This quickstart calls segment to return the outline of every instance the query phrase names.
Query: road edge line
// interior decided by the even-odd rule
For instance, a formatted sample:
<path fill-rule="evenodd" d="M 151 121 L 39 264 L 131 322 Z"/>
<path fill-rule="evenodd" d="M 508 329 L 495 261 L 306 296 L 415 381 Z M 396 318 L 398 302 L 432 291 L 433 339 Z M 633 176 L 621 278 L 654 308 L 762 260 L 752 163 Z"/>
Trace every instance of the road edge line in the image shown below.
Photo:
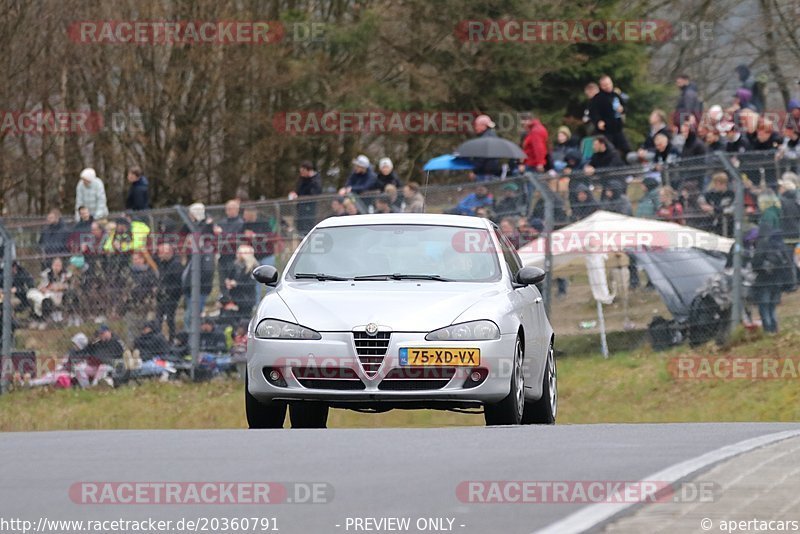
<path fill-rule="evenodd" d="M 723 461 L 764 446 L 795 437 L 800 437 L 800 430 L 788 430 L 756 437 L 721 447 L 686 461 L 672 465 L 639 481 L 656 480 L 673 484 L 705 470 Z M 564 518 L 533 532 L 533 534 L 564 534 L 581 533 L 600 526 L 623 515 L 632 508 L 650 503 L 659 489 L 655 489 L 648 492 L 643 492 L 640 502 L 624 503 L 598 503 L 590 504 Z"/>

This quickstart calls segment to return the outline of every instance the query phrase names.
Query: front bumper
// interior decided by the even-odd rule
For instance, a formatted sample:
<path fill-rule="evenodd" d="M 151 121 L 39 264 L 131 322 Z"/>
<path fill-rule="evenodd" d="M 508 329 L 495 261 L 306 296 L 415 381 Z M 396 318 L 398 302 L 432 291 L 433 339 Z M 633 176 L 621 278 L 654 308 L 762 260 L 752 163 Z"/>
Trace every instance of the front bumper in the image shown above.
<path fill-rule="evenodd" d="M 422 402 L 436 408 L 436 404 L 467 406 L 498 402 L 508 395 L 516 334 L 502 335 L 498 340 L 462 342 L 431 342 L 424 339 L 426 333 L 392 332 L 380 369 L 373 375 L 366 372 L 357 353 L 352 332 L 323 332 L 321 340 L 308 341 L 294 340 L 265 340 L 252 337 L 248 338 L 247 365 L 250 393 L 262 402 L 277 400 L 306 400 L 327 401 L 335 405 L 386 404 L 391 405 L 407 403 L 416 406 Z M 486 378 L 476 386 L 468 380 L 473 367 L 450 367 L 448 373 L 438 374 L 432 369 L 430 375 L 419 375 L 422 379 L 433 377 L 429 382 L 418 380 L 412 385 L 406 382 L 399 387 L 414 387 L 401 390 L 387 389 L 394 374 L 392 370 L 401 369 L 398 350 L 403 347 L 480 348 L 481 361 L 479 367 L 488 370 Z M 334 382 L 327 382 L 326 387 L 314 387 L 317 382 L 303 379 L 304 374 L 295 372 L 300 368 L 321 368 L 320 376 L 331 378 L 341 376 L 336 370 L 344 368 L 349 381 L 341 381 L 341 388 Z M 279 369 L 286 386 L 280 386 L 268 381 L 264 370 Z"/>

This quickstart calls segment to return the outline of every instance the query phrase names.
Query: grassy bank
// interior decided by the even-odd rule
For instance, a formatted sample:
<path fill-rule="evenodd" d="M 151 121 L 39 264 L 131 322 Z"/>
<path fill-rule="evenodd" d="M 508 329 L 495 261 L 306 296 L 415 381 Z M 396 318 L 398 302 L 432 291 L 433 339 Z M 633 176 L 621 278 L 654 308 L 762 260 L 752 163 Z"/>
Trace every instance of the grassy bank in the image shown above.
<path fill-rule="evenodd" d="M 710 344 L 695 350 L 683 347 L 662 353 L 654 353 L 648 348 L 623 349 L 607 360 L 596 354 L 584 354 L 591 336 L 566 337 L 560 347 L 563 353 L 559 359 L 560 423 L 718 421 L 795 421 L 800 419 L 800 392 L 795 379 L 755 380 L 746 379 L 720 380 L 676 379 L 668 370 L 668 362 L 673 358 L 687 356 L 796 357 L 800 343 L 799 320 L 792 318 L 784 322 L 782 333 L 776 336 L 740 333 L 731 346 L 721 348 Z M 73 390 L 21 390 L 0 397 L 0 431 L 74 429 L 168 428 L 244 428 L 242 385 L 234 380 L 219 380 L 201 384 L 175 383 L 149 383 L 117 389 Z M 363 414 L 342 410 L 332 410 L 330 427 L 421 427 L 483 424 L 483 416 L 431 411 L 395 411 L 382 414 Z M 637 345 L 635 333 L 630 338 L 611 339 L 611 349 Z"/>

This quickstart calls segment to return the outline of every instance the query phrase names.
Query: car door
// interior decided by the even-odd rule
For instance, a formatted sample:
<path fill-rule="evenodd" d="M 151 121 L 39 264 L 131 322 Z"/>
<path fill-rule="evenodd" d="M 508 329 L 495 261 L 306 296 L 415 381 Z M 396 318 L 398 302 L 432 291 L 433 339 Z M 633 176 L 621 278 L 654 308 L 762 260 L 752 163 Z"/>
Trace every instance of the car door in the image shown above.
<path fill-rule="evenodd" d="M 510 295 L 515 312 L 519 314 L 525 334 L 526 359 L 532 355 L 537 361 L 542 353 L 542 336 L 544 331 L 542 322 L 543 312 L 542 296 L 536 286 L 525 286 L 514 289 Z M 495 234 L 499 242 L 502 254 L 513 280 L 522 266 L 521 262 L 513 247 L 508 240 L 496 227 Z"/>

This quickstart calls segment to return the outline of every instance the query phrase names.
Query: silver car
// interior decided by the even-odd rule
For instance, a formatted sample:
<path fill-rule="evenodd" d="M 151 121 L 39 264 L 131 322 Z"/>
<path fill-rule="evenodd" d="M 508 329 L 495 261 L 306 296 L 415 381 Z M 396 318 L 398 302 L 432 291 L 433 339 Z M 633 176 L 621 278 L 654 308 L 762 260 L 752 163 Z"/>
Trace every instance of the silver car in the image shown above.
<path fill-rule="evenodd" d="M 537 286 L 546 274 L 536 267 L 523 267 L 513 247 L 492 222 L 483 218 L 432 214 L 380 214 L 328 218 L 316 226 L 299 245 L 281 276 L 272 266 L 260 266 L 252 273 L 256 280 L 270 287 L 249 325 L 245 395 L 248 425 L 252 428 L 278 428 L 283 426 L 288 406 L 292 427 L 326 427 L 329 407 L 375 412 L 401 408 L 483 410 L 487 425 L 555 423 L 557 408 L 556 366 L 553 347 L 554 335 Z"/>

